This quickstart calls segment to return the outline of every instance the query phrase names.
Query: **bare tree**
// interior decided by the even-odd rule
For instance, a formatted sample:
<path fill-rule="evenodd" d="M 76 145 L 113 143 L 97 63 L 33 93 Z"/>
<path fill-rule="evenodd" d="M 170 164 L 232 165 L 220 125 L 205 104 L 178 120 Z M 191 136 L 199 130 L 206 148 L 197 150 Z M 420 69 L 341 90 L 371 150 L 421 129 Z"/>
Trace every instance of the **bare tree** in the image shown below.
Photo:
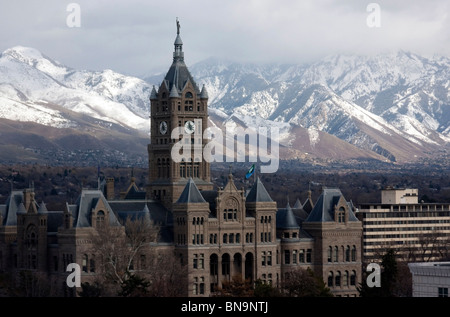
<path fill-rule="evenodd" d="M 109 282 L 120 285 L 130 276 L 130 272 L 134 271 L 137 261 L 137 254 L 151 254 L 152 247 L 149 245 L 157 239 L 159 232 L 159 227 L 143 217 L 134 219 L 128 217 L 122 226 L 112 226 L 105 224 L 93 231 L 91 237 L 92 252 L 98 255 L 100 259 L 101 270 L 103 277 L 103 282 Z"/>

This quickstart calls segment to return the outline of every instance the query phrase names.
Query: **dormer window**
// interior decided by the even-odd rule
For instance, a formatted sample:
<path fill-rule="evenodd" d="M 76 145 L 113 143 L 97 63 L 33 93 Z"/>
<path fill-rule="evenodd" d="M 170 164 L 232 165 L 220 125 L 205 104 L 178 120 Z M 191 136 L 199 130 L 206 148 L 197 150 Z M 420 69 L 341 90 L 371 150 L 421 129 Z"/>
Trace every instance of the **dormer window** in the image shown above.
<path fill-rule="evenodd" d="M 339 223 L 345 223 L 345 209 L 344 207 L 340 207 L 338 211 L 337 210 L 336 221 Z"/>
<path fill-rule="evenodd" d="M 105 214 L 102 210 L 98 211 L 96 218 L 96 227 L 100 227 L 103 226 L 105 219 Z"/>

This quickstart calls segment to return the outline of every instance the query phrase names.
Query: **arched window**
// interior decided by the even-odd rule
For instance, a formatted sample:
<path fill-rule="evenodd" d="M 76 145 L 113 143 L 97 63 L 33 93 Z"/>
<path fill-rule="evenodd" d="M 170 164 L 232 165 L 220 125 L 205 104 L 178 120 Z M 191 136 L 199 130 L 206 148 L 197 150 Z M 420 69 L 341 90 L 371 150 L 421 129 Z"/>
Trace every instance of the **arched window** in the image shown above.
<path fill-rule="evenodd" d="M 338 262 L 339 258 L 338 255 L 339 257 L 339 249 L 336 245 L 335 247 L 334 262 Z"/>
<path fill-rule="evenodd" d="M 341 273 L 339 270 L 336 274 L 335 279 L 335 286 L 337 287 L 341 286 Z"/>
<path fill-rule="evenodd" d="M 101 210 L 99 211 L 98 211 L 96 219 L 96 227 L 100 227 L 103 226 L 105 219 L 105 213 Z"/>
<path fill-rule="evenodd" d="M 82 264 L 82 271 L 86 273 L 88 272 L 88 255 L 86 254 L 83 255 Z"/>
<path fill-rule="evenodd" d="M 328 275 L 328 279 L 327 284 L 328 287 L 332 287 L 333 285 L 334 275 L 333 277 L 333 272 L 330 271 Z"/>
<path fill-rule="evenodd" d="M 93 255 L 91 255 L 91 257 L 89 261 L 89 271 L 93 273 L 95 273 L 95 259 Z"/>
<path fill-rule="evenodd" d="M 356 284 L 356 271 L 353 270 L 350 277 L 350 284 L 351 286 L 355 286 Z"/>
<path fill-rule="evenodd" d="M 356 256 L 357 258 L 356 253 L 356 247 L 354 244 L 351 251 L 351 260 L 354 262 L 356 262 Z"/>
<path fill-rule="evenodd" d="M 332 262 L 332 248 L 333 247 L 329 246 L 328 251 L 328 257 L 327 255 L 328 259 L 328 262 Z"/>
<path fill-rule="evenodd" d="M 348 286 L 349 278 L 349 272 L 347 271 L 344 272 L 342 283 L 344 287 L 345 285 L 345 287 Z"/>
<path fill-rule="evenodd" d="M 190 92 L 186 92 L 185 97 L 186 98 L 193 98 L 193 94 Z"/>
<path fill-rule="evenodd" d="M 337 221 L 340 223 L 344 223 L 345 221 L 345 209 L 344 207 L 340 207 L 338 213 L 337 217 Z"/>
<path fill-rule="evenodd" d="M 345 261 L 350 262 L 350 247 L 351 246 L 347 245 L 345 253 Z"/>

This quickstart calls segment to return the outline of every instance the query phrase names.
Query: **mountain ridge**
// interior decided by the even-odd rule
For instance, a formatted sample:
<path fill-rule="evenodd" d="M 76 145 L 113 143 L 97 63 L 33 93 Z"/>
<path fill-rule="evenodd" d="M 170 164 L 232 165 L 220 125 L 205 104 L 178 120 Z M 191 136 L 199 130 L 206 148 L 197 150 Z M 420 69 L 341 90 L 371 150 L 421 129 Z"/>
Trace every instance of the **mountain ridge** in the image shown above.
<path fill-rule="evenodd" d="M 427 58 L 410 52 L 400 51 L 392 54 L 371 56 L 335 55 L 310 64 L 264 64 L 238 63 L 211 58 L 188 67 L 197 83 L 204 83 L 208 91 L 211 124 L 222 126 L 226 121 L 242 127 L 254 127 L 260 125 L 280 128 L 281 159 L 314 157 L 340 159 L 362 157 L 400 163 L 420 158 L 431 158 L 436 151 L 448 151 L 450 138 L 450 59 L 446 57 Z M 61 64 L 35 49 L 21 46 L 17 46 L 4 51 L 0 56 L 0 118 L 15 121 L 28 121 L 55 128 L 74 129 L 92 134 L 92 124 L 106 131 L 117 131 L 125 135 L 149 136 L 149 98 L 152 85 L 158 88 L 165 74 L 161 73 L 144 78 L 121 75 L 109 69 L 101 71 L 76 70 Z"/>

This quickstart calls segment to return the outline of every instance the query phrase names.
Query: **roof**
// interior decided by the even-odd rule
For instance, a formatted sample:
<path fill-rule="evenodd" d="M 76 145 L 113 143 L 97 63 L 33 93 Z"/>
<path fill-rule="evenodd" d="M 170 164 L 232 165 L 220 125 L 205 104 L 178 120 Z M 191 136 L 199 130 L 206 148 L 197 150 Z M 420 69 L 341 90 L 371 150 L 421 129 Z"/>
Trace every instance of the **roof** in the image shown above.
<path fill-rule="evenodd" d="M 258 177 L 256 181 L 249 192 L 246 197 L 246 202 L 273 202 L 272 198 L 270 196 L 264 186 L 259 177 Z"/>
<path fill-rule="evenodd" d="M 298 224 L 292 209 L 289 204 L 288 204 L 285 209 L 280 209 L 277 211 L 276 218 L 276 223 L 277 229 L 300 229 L 299 224 Z"/>
<path fill-rule="evenodd" d="M 22 190 L 16 190 L 11 192 L 4 205 L 0 205 L 0 212 L 3 218 L 3 226 L 13 226 L 17 225 L 17 214 L 26 213 L 24 205 L 23 206 L 24 199 Z M 35 203 L 37 208 L 39 207 L 35 201 Z"/>
<path fill-rule="evenodd" d="M 173 214 L 159 202 L 142 200 L 116 200 L 114 201 L 109 201 L 110 206 L 117 215 L 121 222 L 124 223 L 128 217 L 133 220 L 137 218 L 145 217 L 160 226 L 160 231 L 158 239 L 158 242 L 170 243 L 173 242 Z"/>
<path fill-rule="evenodd" d="M 195 183 L 192 178 L 189 178 L 189 179 L 184 189 L 176 203 L 207 203 L 200 192 L 195 184 Z"/>
<path fill-rule="evenodd" d="M 96 208 L 97 204 L 102 201 L 109 213 L 109 224 L 113 226 L 118 226 L 120 224 L 115 214 L 111 208 L 108 202 L 104 196 L 101 190 L 93 190 L 83 189 L 80 195 L 77 200 L 75 205 L 68 205 L 68 209 L 72 214 L 74 218 L 73 227 L 91 227 L 91 211 Z"/>
<path fill-rule="evenodd" d="M 184 61 L 184 54 L 182 51 L 182 45 L 183 43 L 179 34 L 178 33 L 176 39 L 174 43 L 175 49 L 173 62 L 168 71 L 163 81 L 170 92 L 170 97 L 178 97 L 178 94 L 184 90 L 184 88 L 188 81 L 190 81 L 194 87 L 196 93 L 200 95 L 200 91 L 188 69 Z M 176 90 L 173 90 L 175 86 Z"/>
<path fill-rule="evenodd" d="M 341 199 L 343 199 L 347 205 L 349 214 L 348 221 L 359 221 L 354 214 L 350 203 L 346 201 L 343 195 L 339 189 L 335 188 L 324 188 L 322 193 L 318 199 L 314 207 L 307 217 L 306 222 L 334 222 L 334 207 L 338 204 Z"/>

